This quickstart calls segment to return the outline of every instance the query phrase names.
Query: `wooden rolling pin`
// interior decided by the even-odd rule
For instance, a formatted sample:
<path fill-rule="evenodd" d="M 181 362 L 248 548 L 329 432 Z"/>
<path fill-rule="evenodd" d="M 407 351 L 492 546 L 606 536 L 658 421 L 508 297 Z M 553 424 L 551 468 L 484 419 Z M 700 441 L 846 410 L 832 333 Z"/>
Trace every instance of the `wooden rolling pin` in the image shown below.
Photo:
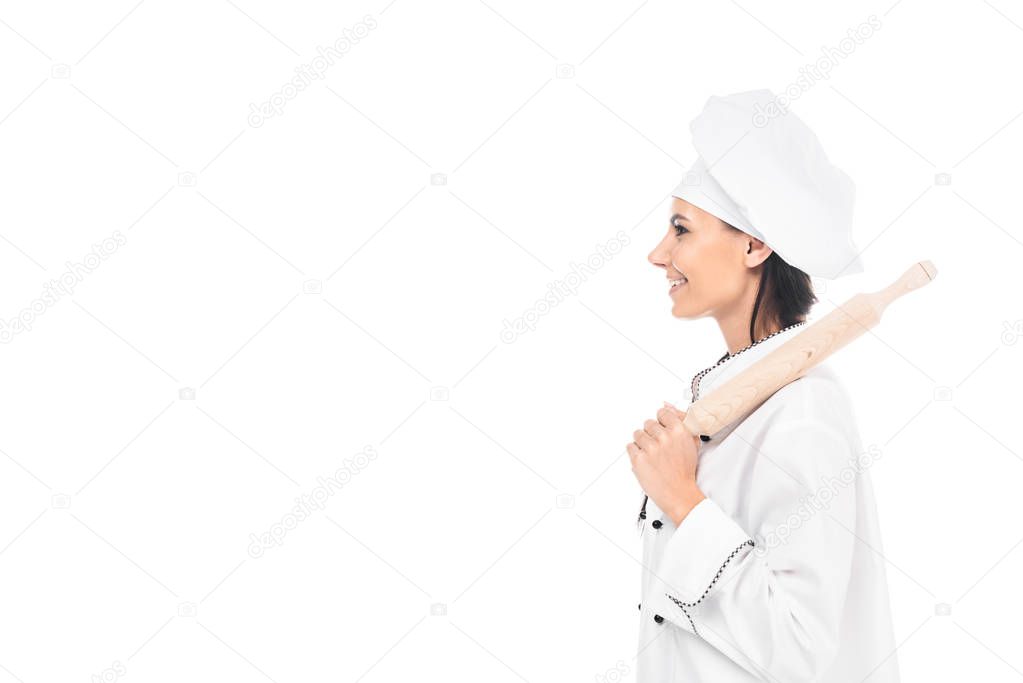
<path fill-rule="evenodd" d="M 712 435 L 739 417 L 753 410 L 780 388 L 793 381 L 877 324 L 889 303 L 910 291 L 920 288 L 935 278 L 937 271 L 931 261 L 921 261 L 909 268 L 896 282 L 877 292 L 856 294 L 845 303 L 810 325 L 779 347 L 697 401 L 688 406 L 683 424 L 692 435 Z"/>

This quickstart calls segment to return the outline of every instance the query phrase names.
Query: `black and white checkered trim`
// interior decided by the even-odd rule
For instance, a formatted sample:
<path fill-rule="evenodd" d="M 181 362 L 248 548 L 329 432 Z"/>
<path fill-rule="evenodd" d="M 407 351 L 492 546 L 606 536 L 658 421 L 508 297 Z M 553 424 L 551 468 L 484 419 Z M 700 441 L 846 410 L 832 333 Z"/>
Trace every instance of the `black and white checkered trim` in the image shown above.
<path fill-rule="evenodd" d="M 727 566 L 742 549 L 748 545 L 751 547 L 755 546 L 753 539 L 747 539 L 734 550 L 725 560 L 708 586 L 699 599 L 694 602 L 682 602 L 670 594 L 666 593 L 664 594 L 679 606 L 691 624 L 694 634 L 699 635 L 692 617 L 686 608 L 695 606 L 704 600 L 710 591 L 722 574 Z"/>

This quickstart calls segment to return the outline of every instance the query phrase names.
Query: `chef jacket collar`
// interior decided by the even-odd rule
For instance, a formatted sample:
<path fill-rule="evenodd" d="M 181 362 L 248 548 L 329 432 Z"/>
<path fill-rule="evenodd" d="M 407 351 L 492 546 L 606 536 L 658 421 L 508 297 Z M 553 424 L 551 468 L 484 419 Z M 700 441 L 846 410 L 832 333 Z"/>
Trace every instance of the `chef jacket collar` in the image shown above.
<path fill-rule="evenodd" d="M 691 389 L 695 400 L 706 397 L 712 388 L 721 385 L 786 342 L 794 336 L 806 329 L 810 322 L 790 327 L 782 330 L 773 335 L 736 352 L 724 358 L 717 364 L 694 376 Z M 738 419 L 744 419 L 745 414 Z"/>

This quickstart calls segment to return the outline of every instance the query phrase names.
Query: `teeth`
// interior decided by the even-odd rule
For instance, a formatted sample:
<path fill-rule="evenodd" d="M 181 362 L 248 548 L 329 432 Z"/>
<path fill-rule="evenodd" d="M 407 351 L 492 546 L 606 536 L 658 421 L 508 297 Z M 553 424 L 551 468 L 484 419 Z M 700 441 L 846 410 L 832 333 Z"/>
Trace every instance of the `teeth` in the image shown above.
<path fill-rule="evenodd" d="M 670 286 L 674 286 L 683 284 L 683 283 L 687 282 L 687 278 L 683 277 L 683 278 L 675 280 L 671 280 L 670 282 Z"/>

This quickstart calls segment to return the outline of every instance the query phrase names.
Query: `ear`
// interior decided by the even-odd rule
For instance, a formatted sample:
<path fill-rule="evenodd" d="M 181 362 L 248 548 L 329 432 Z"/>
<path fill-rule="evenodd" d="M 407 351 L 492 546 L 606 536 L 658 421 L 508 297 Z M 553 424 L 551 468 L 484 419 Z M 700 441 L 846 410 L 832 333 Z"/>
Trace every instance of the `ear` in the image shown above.
<path fill-rule="evenodd" d="M 761 264 L 773 253 L 773 249 L 757 238 L 747 235 L 746 240 L 746 252 L 744 255 L 744 262 L 747 267 L 753 268 Z"/>

